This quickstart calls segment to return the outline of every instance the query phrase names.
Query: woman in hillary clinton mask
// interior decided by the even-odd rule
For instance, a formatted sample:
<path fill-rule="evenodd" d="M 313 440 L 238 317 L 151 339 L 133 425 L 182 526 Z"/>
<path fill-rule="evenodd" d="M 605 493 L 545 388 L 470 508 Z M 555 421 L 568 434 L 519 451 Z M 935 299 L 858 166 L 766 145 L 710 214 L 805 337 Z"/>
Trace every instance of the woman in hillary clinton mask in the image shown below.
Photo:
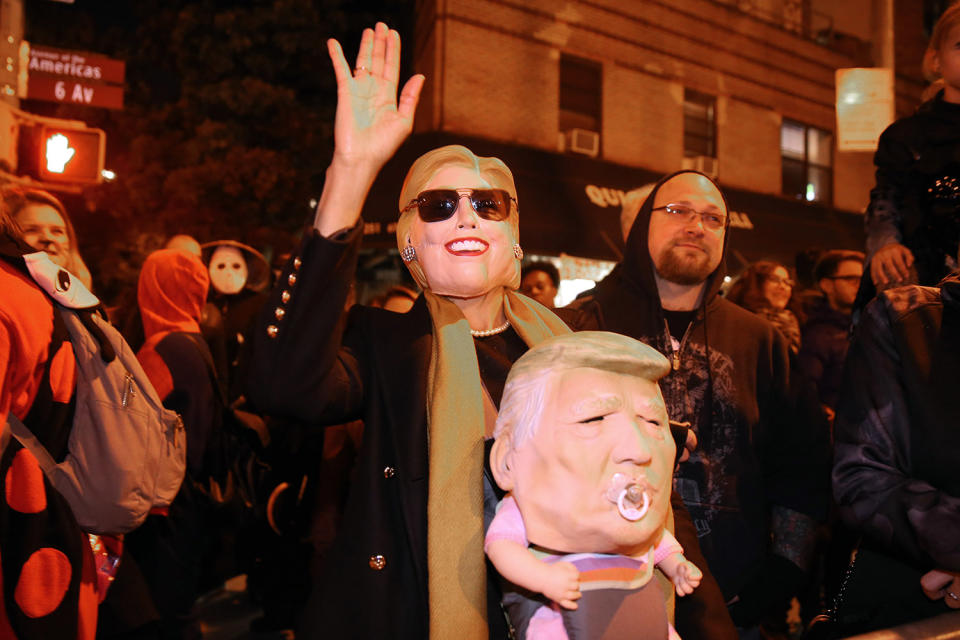
<path fill-rule="evenodd" d="M 409 79 L 398 95 L 399 36 L 382 24 L 364 32 L 355 66 L 351 70 L 337 41 L 328 42 L 338 86 L 334 152 L 312 230 L 285 269 L 255 333 L 248 396 L 263 412 L 328 426 L 362 418 L 365 423 L 364 440 L 339 536 L 307 611 L 302 637 L 486 638 L 507 636 L 494 579 L 488 579 L 482 544 L 485 499 L 494 502 L 493 485 L 484 475 L 484 443 L 490 436 L 505 378 L 512 363 L 533 344 L 569 329 L 545 307 L 516 293 L 522 256 L 518 233 L 519 203 L 512 175 L 502 160 L 478 157 L 463 146 L 446 146 L 423 155 L 411 167 L 399 194 L 397 236 L 402 258 L 424 292 L 406 314 L 355 306 L 343 323 L 339 315 L 354 275 L 362 229 L 360 210 L 377 173 L 409 134 L 424 76 Z"/>

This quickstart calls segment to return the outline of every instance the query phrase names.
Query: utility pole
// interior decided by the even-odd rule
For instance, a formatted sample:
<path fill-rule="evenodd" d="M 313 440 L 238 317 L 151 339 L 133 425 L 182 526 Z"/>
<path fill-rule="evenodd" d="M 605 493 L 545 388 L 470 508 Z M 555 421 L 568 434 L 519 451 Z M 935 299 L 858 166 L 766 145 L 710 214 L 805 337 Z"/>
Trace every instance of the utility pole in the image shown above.
<path fill-rule="evenodd" d="M 20 101 L 18 95 L 18 77 L 21 70 L 19 49 L 22 38 L 24 25 L 22 0 L 0 0 L 0 175 L 15 173 L 17 166 L 17 149 L 19 133 L 19 123 L 15 114 L 19 107 Z"/>

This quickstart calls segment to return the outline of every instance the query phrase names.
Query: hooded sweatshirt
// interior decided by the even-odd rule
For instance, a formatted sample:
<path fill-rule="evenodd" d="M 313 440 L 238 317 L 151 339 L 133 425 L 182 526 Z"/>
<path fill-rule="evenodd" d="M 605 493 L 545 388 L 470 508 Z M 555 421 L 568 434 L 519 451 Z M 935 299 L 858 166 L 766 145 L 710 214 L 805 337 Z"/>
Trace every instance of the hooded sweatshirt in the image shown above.
<path fill-rule="evenodd" d="M 702 550 L 727 602 L 737 596 L 746 600 L 749 586 L 770 574 L 771 532 L 790 538 L 787 531 L 771 531 L 771 507 L 780 506 L 788 513 L 822 517 L 828 499 L 829 465 L 825 423 L 813 427 L 796 418 L 797 403 L 791 391 L 790 362 L 786 340 L 769 322 L 717 295 L 725 274 L 725 257 L 707 278 L 701 303 L 688 327 L 668 327 L 655 280 L 647 239 L 653 202 L 662 184 L 677 174 L 661 178 L 643 205 L 627 238 L 623 261 L 586 297 L 574 302 L 574 314 L 561 316 L 578 329 L 601 329 L 625 334 L 649 344 L 672 360 L 672 370 L 660 383 L 671 421 L 688 422 L 700 441 L 689 460 L 678 465 L 673 487 L 683 498 L 694 523 Z M 723 241 L 725 254 L 730 227 Z"/>
<path fill-rule="evenodd" d="M 138 299 L 146 341 L 136 355 L 166 407 L 178 412 L 183 420 L 187 435 L 187 457 L 188 471 L 195 479 L 201 471 L 203 456 L 210 433 L 219 420 L 217 395 L 212 376 L 212 357 L 200 334 L 199 322 L 209 286 L 209 275 L 203 263 L 195 256 L 184 251 L 164 249 L 150 254 L 142 268 L 138 285 Z"/>

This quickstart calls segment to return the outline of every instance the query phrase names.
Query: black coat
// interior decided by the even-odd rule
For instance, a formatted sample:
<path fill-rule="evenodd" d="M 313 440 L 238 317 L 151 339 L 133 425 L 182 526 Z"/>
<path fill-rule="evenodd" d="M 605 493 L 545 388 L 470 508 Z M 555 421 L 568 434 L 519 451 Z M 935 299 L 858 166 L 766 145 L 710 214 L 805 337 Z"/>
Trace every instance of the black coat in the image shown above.
<path fill-rule="evenodd" d="M 322 623 L 310 625 L 318 638 L 424 638 L 428 637 L 427 546 L 428 449 L 427 440 L 426 390 L 432 346 L 431 320 L 422 296 L 406 315 L 357 305 L 343 323 L 340 314 L 355 270 L 360 226 L 334 241 L 312 233 L 286 268 L 262 315 L 252 341 L 253 355 L 246 394 L 260 411 L 319 425 L 335 425 L 357 419 L 364 420 L 364 436 L 338 539 L 330 553 L 321 581 L 304 616 Z M 491 624 L 491 636 L 498 632 Z"/>

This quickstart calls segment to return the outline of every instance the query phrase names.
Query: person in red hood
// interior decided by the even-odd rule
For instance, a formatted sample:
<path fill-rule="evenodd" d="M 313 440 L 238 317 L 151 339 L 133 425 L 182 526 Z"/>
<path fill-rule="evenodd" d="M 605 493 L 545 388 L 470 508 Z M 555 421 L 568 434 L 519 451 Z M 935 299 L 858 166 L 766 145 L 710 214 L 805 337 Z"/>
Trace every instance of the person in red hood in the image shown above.
<path fill-rule="evenodd" d="M 163 249 L 150 254 L 142 267 L 138 285 L 138 299 L 146 340 L 136 355 L 166 407 L 180 413 L 187 435 L 187 477 L 167 514 L 151 514 L 143 525 L 126 536 L 126 547 L 146 581 L 154 605 L 160 616 L 161 638 L 199 638 L 199 627 L 191 612 L 199 590 L 200 575 L 208 528 L 206 503 L 195 487 L 203 481 L 205 453 L 211 434 L 220 428 L 222 412 L 221 396 L 213 372 L 212 356 L 200 333 L 199 323 L 209 286 L 207 269 L 197 256 L 182 250 Z"/>
<path fill-rule="evenodd" d="M 208 362 L 212 357 L 201 335 L 199 322 L 209 286 L 209 276 L 204 265 L 196 256 L 181 250 L 163 249 L 150 254 L 142 267 L 138 285 L 138 300 L 144 328 L 145 342 L 137 353 L 137 357 L 167 408 L 177 411 L 183 418 L 188 440 L 188 472 L 196 479 L 202 468 L 202 459 L 217 410 Z"/>

